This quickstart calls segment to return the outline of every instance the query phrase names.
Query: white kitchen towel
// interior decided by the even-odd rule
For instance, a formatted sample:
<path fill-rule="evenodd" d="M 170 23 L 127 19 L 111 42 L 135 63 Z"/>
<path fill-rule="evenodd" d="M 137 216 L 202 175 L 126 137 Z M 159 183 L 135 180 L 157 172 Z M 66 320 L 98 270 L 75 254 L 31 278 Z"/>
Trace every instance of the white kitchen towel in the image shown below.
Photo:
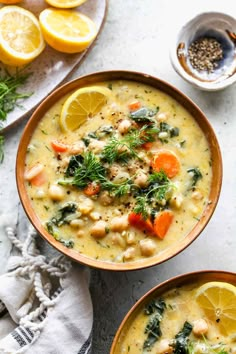
<path fill-rule="evenodd" d="M 22 353 L 29 354 L 88 354 L 91 350 L 91 338 L 93 319 L 92 305 L 89 290 L 89 276 L 88 269 L 76 264 L 72 264 L 66 257 L 61 256 L 48 260 L 38 252 L 36 245 L 37 232 L 30 226 L 24 242 L 21 242 L 15 234 L 15 229 L 6 222 L 7 218 L 0 218 L 1 225 L 0 232 L 4 231 L 8 238 L 19 252 L 9 257 L 8 266 L 8 272 L 0 276 L 0 354 L 18 354 Z"/>

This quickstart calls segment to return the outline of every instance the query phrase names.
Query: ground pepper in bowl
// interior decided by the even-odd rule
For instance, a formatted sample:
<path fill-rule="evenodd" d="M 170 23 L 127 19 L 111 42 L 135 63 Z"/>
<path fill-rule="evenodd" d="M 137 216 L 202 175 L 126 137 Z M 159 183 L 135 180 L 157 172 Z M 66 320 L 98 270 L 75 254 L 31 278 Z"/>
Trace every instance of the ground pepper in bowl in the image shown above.
<path fill-rule="evenodd" d="M 207 37 L 203 37 L 195 40 L 192 42 L 188 49 L 188 54 L 190 62 L 193 68 L 199 71 L 203 71 L 212 72 L 218 67 L 220 61 L 223 57 L 223 50 L 220 42 L 219 42 L 214 38 Z"/>

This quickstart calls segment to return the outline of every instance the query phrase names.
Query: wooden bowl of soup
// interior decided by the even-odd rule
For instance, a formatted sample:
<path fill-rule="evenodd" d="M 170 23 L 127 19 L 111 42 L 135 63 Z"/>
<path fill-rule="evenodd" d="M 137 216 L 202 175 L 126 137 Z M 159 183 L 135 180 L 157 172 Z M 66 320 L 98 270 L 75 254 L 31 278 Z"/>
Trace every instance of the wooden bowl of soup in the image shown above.
<path fill-rule="evenodd" d="M 220 149 L 214 132 L 208 120 L 202 112 L 189 98 L 169 84 L 157 78 L 142 73 L 123 71 L 107 71 L 81 77 L 57 89 L 40 104 L 33 114 L 25 128 L 19 146 L 16 165 L 17 186 L 22 204 L 31 222 L 44 239 L 58 250 L 74 260 L 93 267 L 119 271 L 139 269 L 155 265 L 165 261 L 179 253 L 195 240 L 205 227 L 213 214 L 219 197 L 222 179 L 222 165 Z"/>
<path fill-rule="evenodd" d="M 178 276 L 164 282 L 155 287 L 145 294 L 131 309 L 125 317 L 120 326 L 115 336 L 110 352 L 110 354 L 133 354 L 146 353 L 155 354 L 178 353 L 235 353 L 236 319 L 236 273 L 220 271 L 199 271 Z"/>

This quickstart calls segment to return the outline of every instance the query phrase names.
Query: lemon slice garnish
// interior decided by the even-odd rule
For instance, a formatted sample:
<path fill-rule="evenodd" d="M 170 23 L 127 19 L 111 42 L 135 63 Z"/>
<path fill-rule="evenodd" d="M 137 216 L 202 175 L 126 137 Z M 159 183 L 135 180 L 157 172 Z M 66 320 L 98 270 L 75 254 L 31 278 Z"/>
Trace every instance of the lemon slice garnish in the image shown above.
<path fill-rule="evenodd" d="M 216 323 L 221 332 L 225 335 L 232 335 L 236 333 L 236 287 L 231 284 L 224 282 L 209 282 L 199 287 L 196 293 L 196 301 L 204 311 L 208 319 Z"/>
<path fill-rule="evenodd" d="M 60 124 L 61 128 L 65 131 L 74 131 L 85 122 L 89 118 L 91 118 L 98 113 L 107 102 L 110 96 L 111 96 L 111 92 L 108 88 L 100 86 L 93 86 L 81 88 L 76 91 L 67 99 L 62 108 L 60 119 Z"/>

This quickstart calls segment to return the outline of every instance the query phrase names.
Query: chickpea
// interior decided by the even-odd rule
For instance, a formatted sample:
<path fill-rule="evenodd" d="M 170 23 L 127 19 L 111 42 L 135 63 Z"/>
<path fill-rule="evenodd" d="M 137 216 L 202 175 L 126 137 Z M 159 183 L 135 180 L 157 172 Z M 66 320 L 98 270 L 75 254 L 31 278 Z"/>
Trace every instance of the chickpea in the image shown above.
<path fill-rule="evenodd" d="M 105 221 L 101 220 L 100 220 L 96 222 L 93 226 L 90 231 L 91 235 L 96 238 L 102 238 L 106 236 L 107 230 L 106 232 L 107 228 L 107 223 Z"/>
<path fill-rule="evenodd" d="M 91 212 L 90 215 L 89 215 L 92 220 L 96 221 L 100 219 L 101 218 L 101 214 L 97 212 Z"/>
<path fill-rule="evenodd" d="M 76 235 L 77 235 L 78 238 L 80 238 L 84 236 L 85 234 L 86 233 L 82 230 L 79 230 Z"/>
<path fill-rule="evenodd" d="M 69 153 L 73 155 L 78 154 L 80 154 L 84 152 L 85 146 L 83 142 L 84 141 L 79 141 L 74 143 L 73 143 L 69 149 Z"/>
<path fill-rule="evenodd" d="M 80 202 L 79 206 L 79 210 L 83 215 L 87 215 L 88 214 L 93 210 L 94 206 L 94 205 L 93 201 L 89 198 L 84 198 L 82 202 Z"/>
<path fill-rule="evenodd" d="M 112 204 L 114 198 L 111 196 L 110 196 L 108 191 L 102 191 L 99 196 L 99 200 L 100 202 L 103 206 L 107 206 L 111 204 Z"/>
<path fill-rule="evenodd" d="M 208 326 L 207 322 L 203 319 L 199 319 L 195 321 L 194 320 L 193 327 L 193 333 L 198 336 L 206 334 L 208 330 Z"/>
<path fill-rule="evenodd" d="M 106 144 L 106 142 L 104 141 L 97 140 L 93 139 L 90 143 L 88 147 L 90 151 L 91 149 L 96 155 L 96 153 L 100 153 L 102 151 Z"/>
<path fill-rule="evenodd" d="M 146 186 L 147 184 L 148 177 L 146 173 L 145 173 L 141 170 L 139 170 L 135 179 L 134 178 L 134 183 L 140 187 L 142 188 Z"/>
<path fill-rule="evenodd" d="M 122 171 L 118 173 L 115 177 L 113 181 L 114 183 L 119 184 L 129 179 L 130 177 L 129 173 L 128 172 L 124 172 Z"/>
<path fill-rule="evenodd" d="M 48 192 L 50 198 L 55 201 L 59 201 L 63 200 L 65 196 L 65 192 L 63 188 L 57 185 L 53 184 L 51 185 L 50 186 Z"/>
<path fill-rule="evenodd" d="M 160 122 L 166 122 L 168 118 L 168 114 L 163 112 L 161 112 L 157 114 L 157 121 Z"/>
<path fill-rule="evenodd" d="M 140 250 L 142 255 L 145 256 L 151 256 L 155 253 L 156 247 L 156 245 L 153 240 L 149 239 L 144 239 L 140 241 Z"/>
<path fill-rule="evenodd" d="M 173 352 L 173 348 L 170 344 L 168 339 L 164 339 L 160 340 L 160 341 L 158 345 L 157 352 L 155 353 L 160 354 L 168 354 Z"/>
<path fill-rule="evenodd" d="M 126 134 L 129 130 L 129 129 L 131 126 L 131 122 L 129 120 L 125 119 L 123 120 L 122 120 L 118 127 L 118 130 L 120 134 Z"/>
<path fill-rule="evenodd" d="M 127 229 L 129 225 L 128 220 L 128 219 L 127 215 L 124 215 L 119 217 L 115 217 L 111 220 L 110 225 L 110 227 L 111 231 L 120 232 L 121 232 Z"/>

